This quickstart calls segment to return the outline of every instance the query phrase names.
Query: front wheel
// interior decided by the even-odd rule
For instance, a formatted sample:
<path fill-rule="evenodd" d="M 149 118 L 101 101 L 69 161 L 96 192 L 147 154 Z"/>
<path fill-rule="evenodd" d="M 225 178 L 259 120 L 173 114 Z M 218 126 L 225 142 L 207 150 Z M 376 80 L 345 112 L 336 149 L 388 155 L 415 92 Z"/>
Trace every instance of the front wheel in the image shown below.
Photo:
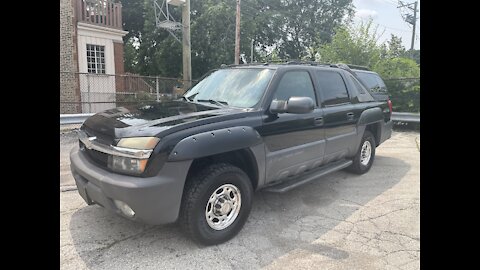
<path fill-rule="evenodd" d="M 376 146 L 375 139 L 373 135 L 369 130 L 365 130 L 360 146 L 353 160 L 353 163 L 346 169 L 353 173 L 359 174 L 363 174 L 367 172 L 371 167 L 373 163 L 375 155 Z"/>
<path fill-rule="evenodd" d="M 207 245 L 212 245 L 224 242 L 232 238 L 241 230 L 247 219 L 250 213 L 253 195 L 253 189 L 249 177 L 239 168 L 229 164 L 223 163 L 211 165 L 195 174 L 192 178 L 187 180 L 182 201 L 182 205 L 179 222 L 184 229 L 193 239 L 202 244 Z"/>

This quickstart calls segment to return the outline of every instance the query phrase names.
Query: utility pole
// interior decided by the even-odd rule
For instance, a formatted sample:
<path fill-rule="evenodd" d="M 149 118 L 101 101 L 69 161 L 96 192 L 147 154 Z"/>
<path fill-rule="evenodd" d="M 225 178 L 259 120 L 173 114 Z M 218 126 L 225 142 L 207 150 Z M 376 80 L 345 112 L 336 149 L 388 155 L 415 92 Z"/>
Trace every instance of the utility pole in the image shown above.
<path fill-rule="evenodd" d="M 254 45 L 254 39 L 252 39 L 251 42 L 251 63 L 253 63 L 253 59 Z"/>
<path fill-rule="evenodd" d="M 411 47 L 410 49 L 412 53 L 414 48 L 415 32 L 416 28 L 417 12 L 417 7 L 418 1 L 415 1 L 414 6 L 414 8 L 413 13 L 414 11 L 413 20 L 413 27 L 412 36 Z"/>
<path fill-rule="evenodd" d="M 411 24 L 413 28 L 412 32 L 412 36 L 410 52 L 413 53 L 414 48 L 415 34 L 416 28 L 417 14 L 417 10 L 418 0 L 413 3 L 403 3 L 402 1 L 398 1 L 400 5 L 396 8 L 403 8 L 405 7 L 413 11 L 413 15 L 409 13 L 405 14 L 401 13 L 402 17 L 407 23 Z"/>
<path fill-rule="evenodd" d="M 239 64 L 240 50 L 240 4 L 241 0 L 235 0 L 237 1 L 236 12 L 236 28 L 235 47 L 235 64 L 237 65 Z"/>
<path fill-rule="evenodd" d="M 183 50 L 182 55 L 183 53 L 183 73 L 184 89 L 188 89 L 191 85 L 192 79 L 191 56 L 191 50 L 190 27 L 190 0 L 185 0 L 185 4 L 182 8 L 182 18 L 183 34 L 182 38 Z"/>

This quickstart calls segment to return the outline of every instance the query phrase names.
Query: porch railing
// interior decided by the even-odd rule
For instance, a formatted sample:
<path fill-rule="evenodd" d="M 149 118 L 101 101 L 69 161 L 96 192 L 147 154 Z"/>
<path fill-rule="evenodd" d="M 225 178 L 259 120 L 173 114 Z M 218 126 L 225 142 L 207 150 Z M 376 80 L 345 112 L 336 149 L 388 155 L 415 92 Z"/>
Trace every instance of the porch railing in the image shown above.
<path fill-rule="evenodd" d="M 79 22 L 83 22 L 111 28 L 122 29 L 122 4 L 111 0 L 76 0 L 77 2 L 76 10 L 77 14 L 77 19 Z"/>

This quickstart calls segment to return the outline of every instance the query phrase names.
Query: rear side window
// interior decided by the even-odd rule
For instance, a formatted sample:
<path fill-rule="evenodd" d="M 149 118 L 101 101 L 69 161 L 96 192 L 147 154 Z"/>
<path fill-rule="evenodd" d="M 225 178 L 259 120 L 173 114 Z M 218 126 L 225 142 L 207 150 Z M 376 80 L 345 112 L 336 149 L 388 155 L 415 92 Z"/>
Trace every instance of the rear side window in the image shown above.
<path fill-rule="evenodd" d="M 330 71 L 316 71 L 317 80 L 323 95 L 323 101 L 326 106 L 341 104 L 350 102 L 349 96 L 347 90 L 345 83 L 343 79 L 339 73 Z"/>
<path fill-rule="evenodd" d="M 352 81 L 357 89 L 359 93 L 363 94 L 365 93 L 365 89 L 357 80 L 357 79 L 352 76 L 350 76 Z"/>
<path fill-rule="evenodd" d="M 349 78 L 352 83 L 349 85 L 353 87 L 352 88 L 351 90 L 355 91 L 359 94 L 357 95 L 359 103 L 360 102 L 366 102 L 373 101 L 374 99 L 368 91 L 367 92 L 363 84 L 353 76 L 349 74 Z"/>
<path fill-rule="evenodd" d="M 284 74 L 278 86 L 275 94 L 274 99 L 281 100 L 288 100 L 291 96 L 300 97 L 309 97 L 317 104 L 314 91 L 313 85 L 309 74 L 305 71 L 289 71 Z"/>
<path fill-rule="evenodd" d="M 386 86 L 384 82 L 379 75 L 375 75 L 376 79 L 378 83 L 381 88 L 386 88 Z"/>
<path fill-rule="evenodd" d="M 356 72 L 357 75 L 362 82 L 371 90 L 376 91 L 381 90 L 386 88 L 385 84 L 383 81 L 377 74 L 373 73 Z"/>

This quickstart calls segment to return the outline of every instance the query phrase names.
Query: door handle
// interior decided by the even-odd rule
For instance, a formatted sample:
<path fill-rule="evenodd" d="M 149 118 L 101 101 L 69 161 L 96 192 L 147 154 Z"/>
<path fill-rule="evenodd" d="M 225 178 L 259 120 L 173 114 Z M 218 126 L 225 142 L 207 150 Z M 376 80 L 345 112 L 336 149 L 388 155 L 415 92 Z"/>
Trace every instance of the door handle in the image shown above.
<path fill-rule="evenodd" d="M 314 118 L 314 124 L 317 125 L 323 125 L 324 121 L 323 123 L 323 117 L 318 117 Z"/>
<path fill-rule="evenodd" d="M 354 116 L 354 113 L 353 112 L 349 112 L 348 114 L 347 112 L 347 119 L 349 120 L 353 120 Z"/>

